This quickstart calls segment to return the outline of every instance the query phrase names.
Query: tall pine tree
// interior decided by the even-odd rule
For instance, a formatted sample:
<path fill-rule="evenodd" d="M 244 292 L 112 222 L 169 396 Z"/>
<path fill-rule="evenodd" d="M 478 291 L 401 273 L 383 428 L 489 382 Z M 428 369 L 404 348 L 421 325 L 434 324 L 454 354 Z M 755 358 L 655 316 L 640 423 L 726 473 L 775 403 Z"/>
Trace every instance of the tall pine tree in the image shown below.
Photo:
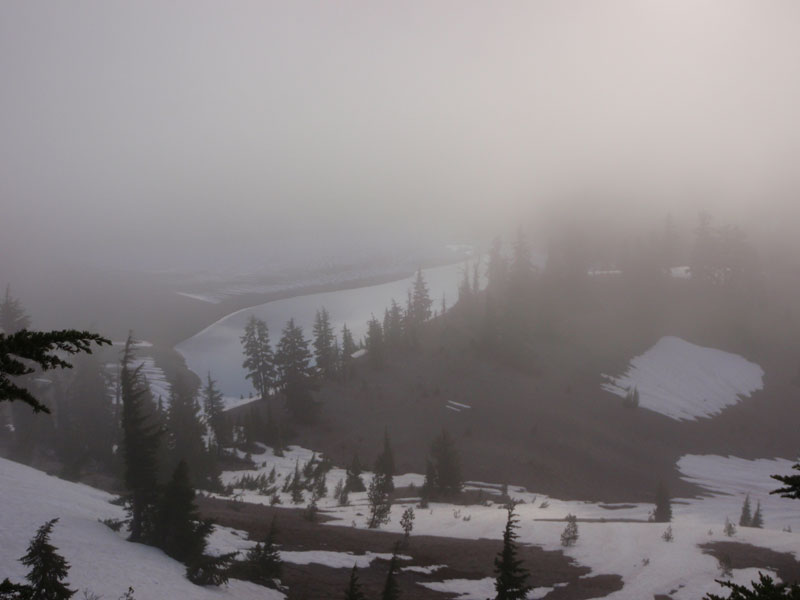
<path fill-rule="evenodd" d="M 434 485 L 433 492 L 449 497 L 456 495 L 461 491 L 463 484 L 459 456 L 452 439 L 443 428 L 439 436 L 435 438 L 431 445 L 431 458 L 430 463 L 433 469 Z"/>
<path fill-rule="evenodd" d="M 387 575 L 381 595 L 381 600 L 398 600 L 400 597 L 400 590 L 396 578 L 398 567 L 398 546 L 396 543 L 389 564 Z"/>
<path fill-rule="evenodd" d="M 522 562 L 517 556 L 517 546 L 515 541 L 519 535 L 515 531 L 518 526 L 518 521 L 515 516 L 513 506 L 508 509 L 508 515 L 503 537 L 503 547 L 494 561 L 496 577 L 495 584 L 496 593 L 495 600 L 524 600 L 533 588 L 528 583 L 529 572 L 522 567 Z"/>
<path fill-rule="evenodd" d="M 204 440 L 205 428 L 201 420 L 201 411 L 194 385 L 181 376 L 170 384 L 170 401 L 166 415 L 167 445 L 169 458 L 169 469 L 175 468 L 182 460 L 192 465 L 195 478 L 193 485 L 210 489 L 219 487 L 214 480 L 216 476 L 214 465 L 216 457 L 208 451 Z"/>
<path fill-rule="evenodd" d="M 312 420 L 315 415 L 316 407 L 312 394 L 314 388 L 313 371 L 309 365 L 311 356 L 307 341 L 300 326 L 296 325 L 294 319 L 290 319 L 284 329 L 275 356 L 279 386 L 285 397 L 287 409 L 296 419 L 304 421 Z"/>
<path fill-rule="evenodd" d="M 413 282 L 412 289 L 410 307 L 410 320 L 414 325 L 418 325 L 429 319 L 432 313 L 432 303 L 426 282 L 421 269 L 419 269 Z"/>
<path fill-rule="evenodd" d="M 182 459 L 173 473 L 171 481 L 166 485 L 160 498 L 156 512 L 155 525 L 152 542 L 169 556 L 185 563 L 193 563 L 201 558 L 206 547 L 206 537 L 211 533 L 213 526 L 212 521 L 200 519 L 197 506 L 194 501 L 195 493 L 190 481 L 188 464 Z"/>
<path fill-rule="evenodd" d="M 384 357 L 385 353 L 384 346 L 384 337 L 382 328 L 380 323 L 373 314 L 367 325 L 366 348 L 368 361 L 373 368 L 381 368 L 384 364 Z"/>
<path fill-rule="evenodd" d="M 224 413 L 225 407 L 222 393 L 216 386 L 216 381 L 212 379 L 210 372 L 207 373 L 207 380 L 202 390 L 203 404 L 203 410 L 208 428 L 211 433 L 212 443 L 215 448 L 218 455 L 222 455 L 223 448 L 231 444 L 231 433 L 228 421 Z"/>
<path fill-rule="evenodd" d="M 330 317 L 328 312 L 324 307 L 317 311 L 313 328 L 313 336 L 314 356 L 317 370 L 322 377 L 331 378 L 336 375 L 336 365 L 335 338 L 330 321 Z"/>
<path fill-rule="evenodd" d="M 4 333 L 10 335 L 24 329 L 29 329 L 31 325 L 31 321 L 19 300 L 11 295 L 10 285 L 7 284 L 3 300 L 0 304 L 0 333 Z"/>
<path fill-rule="evenodd" d="M 657 522 L 670 522 L 672 518 L 672 512 L 669 491 L 663 483 L 660 482 L 656 490 L 655 503 L 655 507 L 652 516 L 652 521 Z"/>
<path fill-rule="evenodd" d="M 135 359 L 133 335 L 129 334 L 122 355 L 120 375 L 120 388 L 122 407 L 121 429 L 122 433 L 121 448 L 124 461 L 124 481 L 128 494 L 127 503 L 130 516 L 130 540 L 137 542 L 148 540 L 152 534 L 153 513 L 158 497 L 158 469 L 157 458 L 162 430 L 161 426 L 154 417 L 155 407 L 145 405 L 148 397 L 146 388 L 143 384 L 141 374 L 142 365 L 132 367 Z"/>
<path fill-rule="evenodd" d="M 376 475 L 381 475 L 381 484 L 385 486 L 384 488 L 387 493 L 394 491 L 393 477 L 395 474 L 395 462 L 388 431 L 388 427 L 386 427 L 384 433 L 384 438 L 383 449 L 376 459 L 374 467 L 374 471 Z"/>
<path fill-rule="evenodd" d="M 357 573 L 357 566 L 354 564 L 350 574 L 349 582 L 344 595 L 344 600 L 367 600 L 361 588 Z"/>
<path fill-rule="evenodd" d="M 21 563 L 31 569 L 25 578 L 30 582 L 30 595 L 21 597 L 39 600 L 67 600 L 75 594 L 77 590 L 70 590 L 65 579 L 69 570 L 69 563 L 58 553 L 56 548 L 50 542 L 50 535 L 54 526 L 58 519 L 52 519 L 37 530 L 36 534 L 29 544 L 26 555 L 20 559 Z"/>
<path fill-rule="evenodd" d="M 246 372 L 246 378 L 250 380 L 262 399 L 267 400 L 269 396 L 269 391 L 274 386 L 275 369 L 273 352 L 271 347 L 268 328 L 266 323 L 252 314 L 246 324 L 244 333 L 240 338 L 243 348 L 245 359 L 242 365 Z"/>

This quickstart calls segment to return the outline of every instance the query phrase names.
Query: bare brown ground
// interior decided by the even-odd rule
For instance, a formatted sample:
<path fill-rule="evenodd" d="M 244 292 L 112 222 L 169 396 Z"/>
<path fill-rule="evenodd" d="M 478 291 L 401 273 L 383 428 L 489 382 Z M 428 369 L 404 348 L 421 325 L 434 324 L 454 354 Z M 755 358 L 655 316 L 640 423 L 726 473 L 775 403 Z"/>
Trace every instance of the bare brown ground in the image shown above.
<path fill-rule="evenodd" d="M 720 560 L 726 560 L 732 569 L 759 568 L 774 570 L 783 583 L 800 582 L 800 564 L 792 553 L 782 553 L 769 549 L 739 542 L 727 542 L 723 541 L 704 544 L 700 546 L 704 552 Z"/>

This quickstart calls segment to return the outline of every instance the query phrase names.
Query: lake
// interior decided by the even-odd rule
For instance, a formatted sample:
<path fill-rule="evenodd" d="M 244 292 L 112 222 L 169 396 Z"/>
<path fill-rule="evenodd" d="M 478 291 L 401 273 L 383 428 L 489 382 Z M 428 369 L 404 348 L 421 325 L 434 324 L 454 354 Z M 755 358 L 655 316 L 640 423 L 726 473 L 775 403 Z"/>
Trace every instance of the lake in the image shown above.
<path fill-rule="evenodd" d="M 176 346 L 176 350 L 183 355 L 189 368 L 203 378 L 209 370 L 226 397 L 248 396 L 253 389 L 242 367 L 243 357 L 240 338 L 251 314 L 267 322 L 274 351 L 283 328 L 291 317 L 303 328 L 306 338 L 310 340 L 316 311 L 323 306 L 329 311 L 332 327 L 341 341 L 341 328 L 346 323 L 357 343 L 366 333 L 366 324 L 373 314 L 382 322 L 384 311 L 394 299 L 405 308 L 407 293 L 415 276 L 387 283 L 358 288 L 305 295 L 270 302 L 238 311 L 223 318 Z M 434 310 L 441 310 L 443 296 L 448 308 L 457 300 L 459 282 L 463 279 L 464 263 L 422 269 L 433 303 Z"/>

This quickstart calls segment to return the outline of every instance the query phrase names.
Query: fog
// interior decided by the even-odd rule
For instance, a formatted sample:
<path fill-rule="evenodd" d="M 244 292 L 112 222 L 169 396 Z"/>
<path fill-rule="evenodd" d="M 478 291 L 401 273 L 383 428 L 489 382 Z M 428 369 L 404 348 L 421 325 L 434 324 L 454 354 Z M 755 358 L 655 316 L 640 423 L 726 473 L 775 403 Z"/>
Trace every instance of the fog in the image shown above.
<path fill-rule="evenodd" d="M 0 5 L 0 131 L 0 254 L 6 267 L 68 259 L 77 263 L 142 269 L 215 268 L 356 256 L 381 250 L 395 252 L 453 242 L 478 242 L 519 223 L 535 225 L 552 213 L 638 226 L 671 212 L 690 220 L 703 208 L 726 220 L 792 233 L 798 180 L 800 84 L 796 76 L 800 6 L 792 1 L 751 2 L 723 0 L 480 3 L 476 2 L 38 2 L 7 0 Z"/>

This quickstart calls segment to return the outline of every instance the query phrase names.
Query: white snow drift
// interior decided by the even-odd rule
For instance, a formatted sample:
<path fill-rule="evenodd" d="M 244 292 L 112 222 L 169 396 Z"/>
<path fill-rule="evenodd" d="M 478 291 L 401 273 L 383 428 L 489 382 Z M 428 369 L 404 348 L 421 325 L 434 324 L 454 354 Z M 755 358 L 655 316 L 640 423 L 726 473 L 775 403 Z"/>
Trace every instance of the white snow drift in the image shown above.
<path fill-rule="evenodd" d="M 738 355 L 711 348 L 698 346 L 676 337 L 667 336 L 662 338 L 652 347 L 643 354 L 632 359 L 628 371 L 617 377 L 604 376 L 609 380 L 602 385 L 603 389 L 622 397 L 635 387 L 639 393 L 641 407 L 663 414 L 675 420 L 694 420 L 715 415 L 727 407 L 735 404 L 743 397 L 748 397 L 755 391 L 762 389 L 764 372 L 760 366 Z"/>

